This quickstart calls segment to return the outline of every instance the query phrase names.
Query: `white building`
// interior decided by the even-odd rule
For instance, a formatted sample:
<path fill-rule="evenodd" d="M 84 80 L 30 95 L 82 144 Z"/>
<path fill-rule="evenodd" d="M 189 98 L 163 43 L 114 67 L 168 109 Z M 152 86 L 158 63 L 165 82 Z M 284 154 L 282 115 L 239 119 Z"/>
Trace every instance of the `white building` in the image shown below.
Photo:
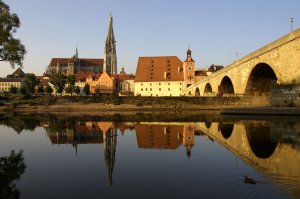
<path fill-rule="evenodd" d="M 191 51 L 187 50 L 187 59 L 183 62 L 176 56 L 149 57 L 139 57 L 135 79 L 134 88 L 135 89 L 134 94 L 136 96 L 152 96 L 156 97 L 163 96 L 181 96 L 186 88 L 190 86 L 194 83 L 195 79 L 195 63 L 191 56 Z"/>

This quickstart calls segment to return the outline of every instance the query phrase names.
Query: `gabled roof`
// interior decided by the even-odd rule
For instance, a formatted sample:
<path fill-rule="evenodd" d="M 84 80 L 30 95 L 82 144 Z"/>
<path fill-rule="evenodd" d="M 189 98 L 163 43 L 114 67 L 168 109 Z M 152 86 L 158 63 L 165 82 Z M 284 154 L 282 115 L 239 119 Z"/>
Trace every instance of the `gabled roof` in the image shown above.
<path fill-rule="evenodd" d="M 163 56 L 159 57 L 139 57 L 136 73 L 135 80 L 135 82 L 144 82 L 165 81 L 182 81 L 184 80 L 183 69 L 182 70 L 183 65 L 182 61 L 176 56 Z"/>
<path fill-rule="evenodd" d="M 25 77 L 25 73 L 20 69 L 22 68 L 19 68 L 15 70 L 12 74 L 13 76 L 22 78 Z"/>

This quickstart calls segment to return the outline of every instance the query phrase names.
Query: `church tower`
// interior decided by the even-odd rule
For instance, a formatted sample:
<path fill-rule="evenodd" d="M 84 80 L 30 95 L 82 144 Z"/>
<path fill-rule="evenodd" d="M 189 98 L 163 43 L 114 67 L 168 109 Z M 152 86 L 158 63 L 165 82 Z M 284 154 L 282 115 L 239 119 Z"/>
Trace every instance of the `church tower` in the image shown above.
<path fill-rule="evenodd" d="M 116 43 L 113 30 L 113 18 L 110 14 L 109 18 L 109 22 L 107 36 L 105 44 L 104 55 L 103 72 L 105 71 L 109 74 L 117 74 L 117 65 L 116 46 L 115 42 Z"/>
<path fill-rule="evenodd" d="M 186 87 L 188 87 L 194 83 L 195 81 L 195 62 L 192 57 L 191 54 L 192 52 L 189 47 L 187 51 L 187 55 L 186 59 L 183 63 L 184 80 Z"/>

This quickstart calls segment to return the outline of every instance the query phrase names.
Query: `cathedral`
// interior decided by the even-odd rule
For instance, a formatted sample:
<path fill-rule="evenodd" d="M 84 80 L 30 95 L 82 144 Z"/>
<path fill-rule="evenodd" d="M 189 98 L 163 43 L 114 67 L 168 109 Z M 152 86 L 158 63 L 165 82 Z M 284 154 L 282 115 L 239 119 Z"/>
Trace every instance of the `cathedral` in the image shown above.
<path fill-rule="evenodd" d="M 77 46 L 75 54 L 69 58 L 52 58 L 50 63 L 47 68 L 46 74 L 51 75 L 59 73 L 66 75 L 75 75 L 79 72 L 84 72 L 103 73 L 105 70 L 109 75 L 113 75 L 117 74 L 117 66 L 116 47 L 114 34 L 113 27 L 113 18 L 110 14 L 109 19 L 108 30 L 105 44 L 104 53 L 104 59 L 94 58 L 79 58 Z"/>

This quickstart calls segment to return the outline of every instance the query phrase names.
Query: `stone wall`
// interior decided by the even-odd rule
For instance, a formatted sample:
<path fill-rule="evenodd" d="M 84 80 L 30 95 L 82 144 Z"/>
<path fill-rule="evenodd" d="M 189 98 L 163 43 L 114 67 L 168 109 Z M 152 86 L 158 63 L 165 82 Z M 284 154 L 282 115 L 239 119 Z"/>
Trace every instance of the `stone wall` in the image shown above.
<path fill-rule="evenodd" d="M 234 96 L 222 97 L 132 97 L 128 96 L 116 97 L 107 97 L 85 96 L 81 97 L 77 96 L 66 96 L 64 97 L 51 97 L 49 105 L 54 104 L 70 103 L 74 102 L 87 103 L 98 103 L 119 105 L 122 104 L 137 105 L 135 106 L 154 108 L 158 109 L 163 108 L 178 108 L 185 109 L 195 108 L 212 109 L 216 109 L 224 107 L 236 107 L 259 106 L 269 106 L 269 97 L 265 96 L 253 97 L 238 97 Z"/>
<path fill-rule="evenodd" d="M 296 85 L 283 85 L 277 86 L 277 87 L 272 89 L 271 94 L 270 103 L 272 106 L 281 107 L 293 107 L 300 106 L 300 84 Z"/>

